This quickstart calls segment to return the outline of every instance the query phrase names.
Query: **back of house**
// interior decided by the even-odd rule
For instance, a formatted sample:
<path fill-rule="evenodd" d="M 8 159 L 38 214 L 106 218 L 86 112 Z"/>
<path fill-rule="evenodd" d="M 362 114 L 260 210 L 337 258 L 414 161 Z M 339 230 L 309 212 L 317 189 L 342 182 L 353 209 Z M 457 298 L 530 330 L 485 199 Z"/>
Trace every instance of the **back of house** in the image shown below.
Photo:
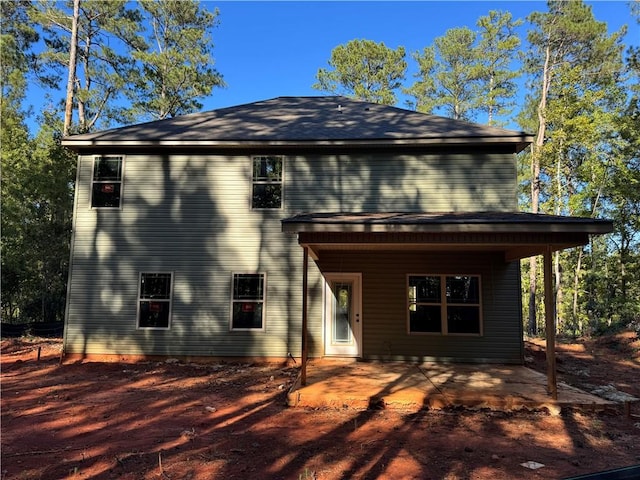
<path fill-rule="evenodd" d="M 79 153 L 64 349 L 68 357 L 146 358 L 155 356 L 280 360 L 301 355 L 303 334 L 308 355 L 390 360 L 424 360 L 521 363 L 523 358 L 519 260 L 549 248 L 558 249 L 585 243 L 589 235 L 605 228 L 596 221 L 518 213 L 516 155 L 532 141 L 527 134 L 337 97 L 282 97 L 259 102 L 67 138 L 62 143 Z"/>

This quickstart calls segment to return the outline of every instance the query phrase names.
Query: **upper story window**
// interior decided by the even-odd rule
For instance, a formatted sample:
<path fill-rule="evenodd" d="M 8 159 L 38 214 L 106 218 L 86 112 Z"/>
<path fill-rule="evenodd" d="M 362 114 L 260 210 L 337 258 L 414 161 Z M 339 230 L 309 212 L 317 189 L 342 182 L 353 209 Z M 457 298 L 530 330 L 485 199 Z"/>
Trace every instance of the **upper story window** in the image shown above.
<path fill-rule="evenodd" d="M 255 156 L 252 160 L 253 164 L 252 185 L 252 209 L 278 209 L 282 207 L 283 157 L 279 156 Z"/>
<path fill-rule="evenodd" d="M 140 279 L 138 305 L 138 328 L 159 329 L 169 329 L 170 325 L 172 298 L 172 273 L 161 273 L 141 272 Z"/>
<path fill-rule="evenodd" d="M 92 208 L 120 208 L 122 186 L 123 164 L 123 156 L 100 156 L 94 158 L 91 203 Z"/>
<path fill-rule="evenodd" d="M 480 277 L 476 275 L 409 275 L 408 283 L 409 333 L 465 334 L 478 335 L 482 333 L 481 324 Z"/>

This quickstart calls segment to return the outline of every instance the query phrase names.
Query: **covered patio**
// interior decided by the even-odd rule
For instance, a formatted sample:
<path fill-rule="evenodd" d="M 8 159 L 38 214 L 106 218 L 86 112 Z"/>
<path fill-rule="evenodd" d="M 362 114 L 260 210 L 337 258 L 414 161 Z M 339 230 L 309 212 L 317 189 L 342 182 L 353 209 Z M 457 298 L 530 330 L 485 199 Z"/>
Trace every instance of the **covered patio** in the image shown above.
<path fill-rule="evenodd" d="M 511 212 L 423 213 L 396 212 L 392 213 L 317 213 L 297 215 L 282 221 L 283 232 L 297 234 L 299 244 L 303 247 L 302 324 L 302 362 L 300 378 L 289 394 L 288 404 L 298 406 L 341 406 L 365 407 L 378 404 L 436 408 L 449 405 L 484 406 L 503 409 L 548 407 L 557 410 L 564 405 L 583 406 L 607 405 L 603 400 L 557 382 L 555 351 L 555 302 L 553 290 L 552 252 L 587 244 L 591 235 L 600 235 L 612 231 L 612 222 L 608 220 Z M 318 262 L 325 254 L 336 251 L 351 252 L 427 251 L 502 255 L 504 262 L 512 262 L 535 255 L 543 255 L 545 321 L 547 364 L 547 377 L 519 365 L 499 366 L 483 363 L 479 356 L 475 365 L 407 363 L 393 364 L 354 362 L 342 365 L 336 360 L 308 359 L 308 283 L 307 274 L 309 257 Z"/>
<path fill-rule="evenodd" d="M 424 408 L 441 409 L 450 407 L 485 408 L 503 411 L 547 409 L 551 414 L 559 414 L 562 408 L 573 408 L 589 410 L 601 410 L 617 404 L 562 383 L 557 384 L 557 399 L 553 399 L 548 392 L 545 375 L 520 365 L 485 365 L 430 363 L 372 362 L 338 359 L 310 359 L 307 366 L 307 385 L 302 385 L 299 378 L 287 395 L 288 406 L 312 408 L 352 408 L 356 409 L 379 408 L 397 409 L 405 411 L 417 411 Z"/>

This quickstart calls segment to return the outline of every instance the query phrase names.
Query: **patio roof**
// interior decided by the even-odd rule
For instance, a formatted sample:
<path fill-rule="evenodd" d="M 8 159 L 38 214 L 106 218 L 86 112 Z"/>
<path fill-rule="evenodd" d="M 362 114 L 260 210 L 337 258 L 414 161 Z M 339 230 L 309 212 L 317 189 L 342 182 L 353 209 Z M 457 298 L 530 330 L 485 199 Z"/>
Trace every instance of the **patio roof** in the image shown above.
<path fill-rule="evenodd" d="M 296 215 L 282 220 L 282 230 L 287 233 L 297 233 L 301 245 L 309 247 L 312 257 L 318 259 L 324 250 L 442 250 L 497 251 L 504 252 L 505 260 L 510 261 L 544 253 L 549 248 L 554 251 L 587 244 L 589 240 L 589 235 L 610 233 L 613 229 L 613 223 L 609 220 L 536 214 L 517 212 L 420 213 L 412 212 L 388 212 L 384 213 L 312 213 Z"/>

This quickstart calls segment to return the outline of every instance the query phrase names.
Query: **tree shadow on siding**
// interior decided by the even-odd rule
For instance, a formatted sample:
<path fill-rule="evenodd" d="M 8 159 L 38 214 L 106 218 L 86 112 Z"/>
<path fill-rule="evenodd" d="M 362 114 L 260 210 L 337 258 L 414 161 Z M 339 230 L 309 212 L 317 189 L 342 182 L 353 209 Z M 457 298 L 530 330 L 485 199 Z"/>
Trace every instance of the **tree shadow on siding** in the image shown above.
<path fill-rule="evenodd" d="M 221 270 L 220 252 L 232 257 L 236 253 L 230 245 L 223 245 L 220 238 L 226 227 L 227 221 L 219 209 L 215 189 L 207 182 L 211 175 L 208 164 L 195 156 L 187 156 L 182 167 L 171 166 L 169 155 L 155 156 L 130 155 L 125 161 L 124 184 L 121 209 L 81 211 L 79 223 L 87 221 L 87 215 L 95 217 L 95 228 L 87 254 L 80 253 L 86 244 L 81 226 L 75 236 L 75 252 L 69 323 L 67 336 L 74 353 L 89 354 L 101 348 L 101 353 L 163 355 L 215 355 L 215 345 L 203 347 L 200 339 L 204 336 L 214 339 L 228 330 L 228 320 L 211 300 L 215 291 L 229 299 L 230 282 L 227 277 L 222 281 L 213 273 Z M 137 310 L 140 272 L 173 272 L 173 290 L 170 329 L 137 329 Z M 82 194 L 78 210 L 87 208 Z M 83 345 L 77 353 L 79 343 Z M 86 291 L 82 286 L 86 282 Z"/>

